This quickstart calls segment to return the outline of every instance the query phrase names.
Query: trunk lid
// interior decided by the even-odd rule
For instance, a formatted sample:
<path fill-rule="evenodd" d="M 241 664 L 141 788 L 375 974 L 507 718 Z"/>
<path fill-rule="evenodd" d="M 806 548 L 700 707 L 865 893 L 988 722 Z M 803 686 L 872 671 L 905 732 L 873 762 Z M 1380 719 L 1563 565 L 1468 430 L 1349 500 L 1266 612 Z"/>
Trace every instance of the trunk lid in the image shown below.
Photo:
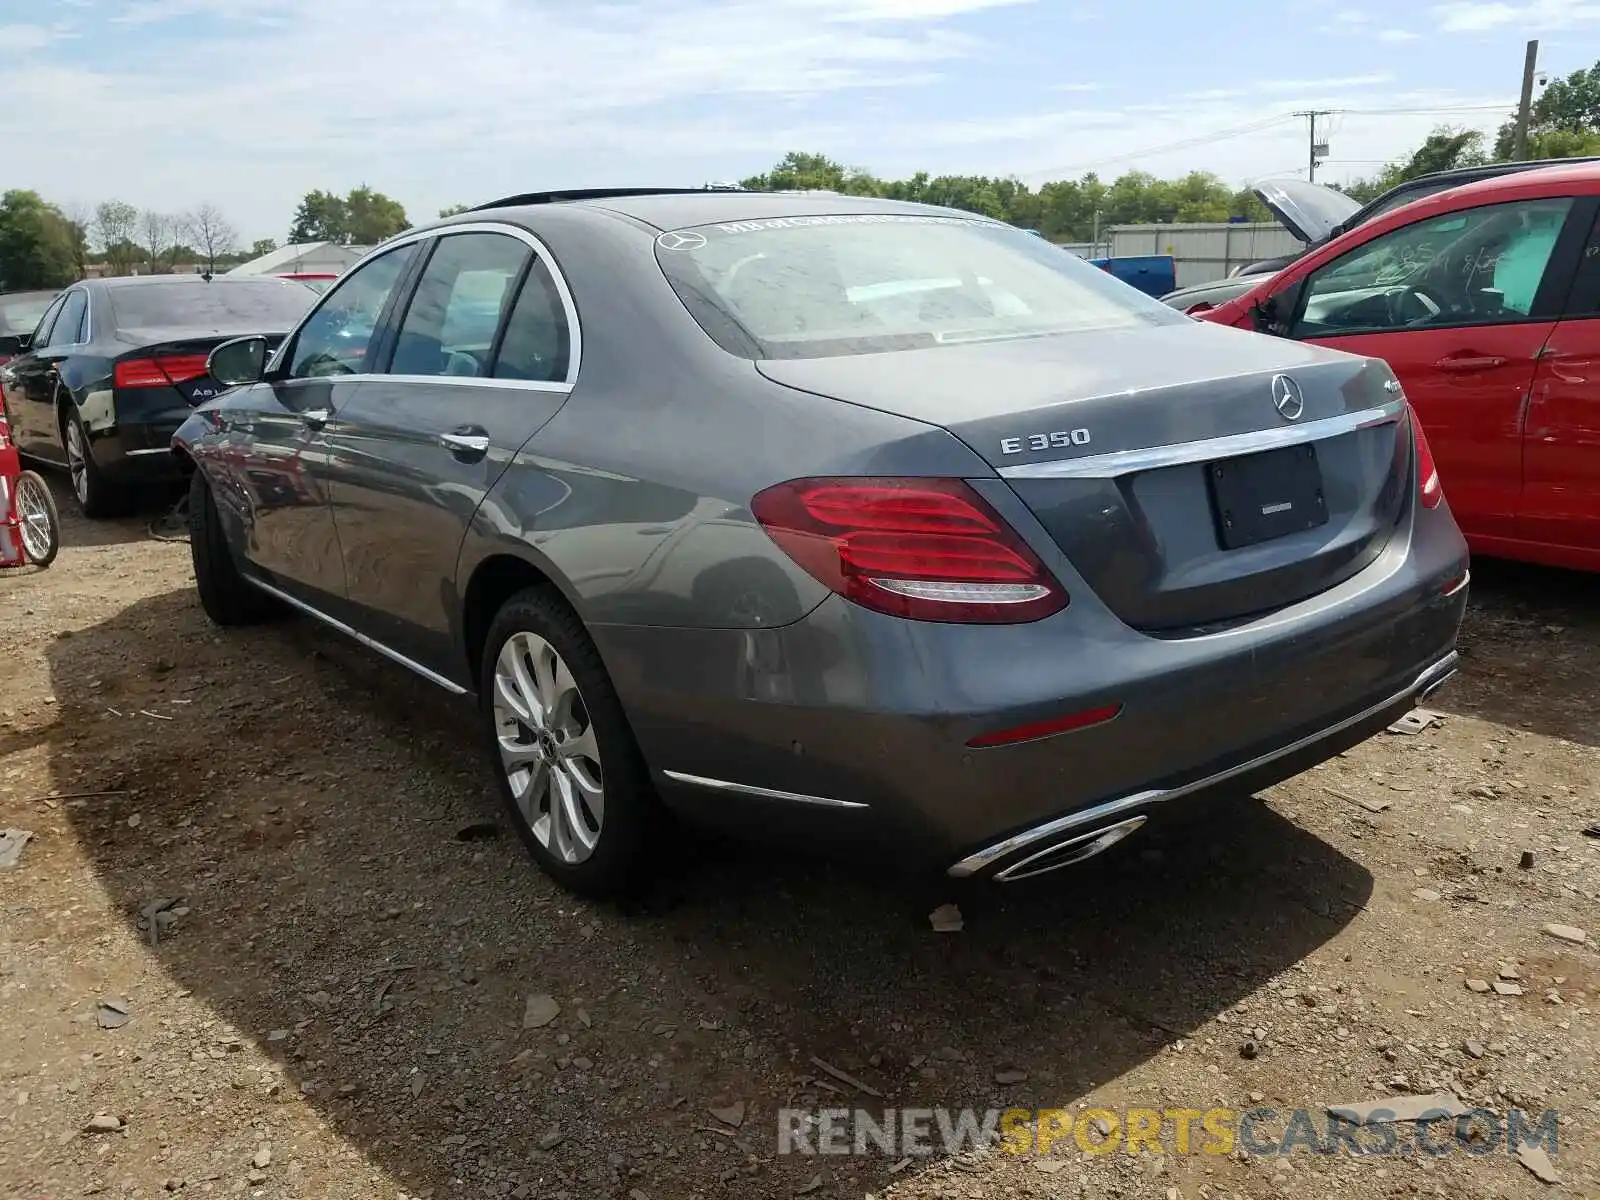
<path fill-rule="evenodd" d="M 1377 361 L 1199 322 L 1158 327 L 962 345 L 888 354 L 763 361 L 757 367 L 774 382 L 945 427 L 996 469 L 1103 601 L 1132 627 L 1154 632 L 1199 632 L 1293 603 L 1341 583 L 1381 554 L 1406 509 L 1411 447 L 1393 374 Z"/>
<path fill-rule="evenodd" d="M 1359 211 L 1361 205 L 1350 197 L 1331 188 L 1295 179 L 1273 179 L 1262 181 L 1254 186 L 1254 192 L 1288 230 L 1307 244 L 1316 244 L 1330 237 L 1337 226 Z"/>
<path fill-rule="evenodd" d="M 169 390 L 191 407 L 219 395 L 225 388 L 205 370 L 203 362 L 217 346 L 234 338 L 259 333 L 255 328 L 233 331 L 204 331 L 179 327 L 120 329 L 115 339 L 130 346 L 116 361 L 122 365 L 155 361 L 167 377 L 165 383 L 146 369 L 135 377 L 149 381 L 137 384 L 139 391 Z M 265 333 L 269 356 L 288 335 L 284 332 Z"/>

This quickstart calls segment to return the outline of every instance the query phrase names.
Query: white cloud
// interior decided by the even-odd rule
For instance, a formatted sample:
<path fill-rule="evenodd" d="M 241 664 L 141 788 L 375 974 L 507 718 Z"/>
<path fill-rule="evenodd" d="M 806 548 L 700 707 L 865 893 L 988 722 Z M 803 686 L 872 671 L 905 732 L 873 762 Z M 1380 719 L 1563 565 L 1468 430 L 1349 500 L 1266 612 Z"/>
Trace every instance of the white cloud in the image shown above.
<path fill-rule="evenodd" d="M 1010 71 L 1013 49 L 984 39 L 984 10 L 1028 6 L 1026 0 L 452 0 L 450 21 L 440 21 L 438 0 L 254 0 L 246 11 L 233 0 L 95 0 L 92 8 L 55 0 L 49 17 L 66 28 L 28 35 L 32 49 L 6 61 L 0 139 L 33 148 L 13 176 L 65 204 L 116 197 L 169 212 L 213 201 L 250 237 L 283 234 L 297 200 L 308 190 L 369 184 L 399 198 L 419 220 L 443 206 L 543 187 L 637 183 L 692 184 L 759 171 L 790 149 L 818 150 L 887 175 L 914 171 L 1012 173 L 1056 163 L 1101 161 L 1110 175 L 1132 166 L 1174 174 L 1200 167 L 1237 179 L 1301 162 L 1305 130 L 1295 123 L 1178 152 L 1130 158 L 1127 151 L 1255 122 L 1295 107 L 1394 104 L 1391 74 L 1363 73 L 1366 61 L 1330 78 L 1253 80 L 1247 71 L 1217 76 L 1202 63 L 1165 94 L 1101 73 L 1114 44 L 1098 29 L 1046 74 L 1016 75 L 1038 99 L 1002 105 L 991 84 L 971 81 L 970 68 Z M 1424 136 L 1435 118 L 1383 119 L 1347 147 L 1335 126 L 1336 155 L 1391 158 Z"/>
<path fill-rule="evenodd" d="M 1381 31 L 1378 35 L 1378 41 L 1388 44 L 1399 44 L 1419 40 L 1421 35 L 1405 29 L 1393 28 Z"/>
<path fill-rule="evenodd" d="M 34 24 L 0 25 L 0 46 L 4 47 L 9 61 L 17 55 L 31 53 L 42 50 L 66 36 L 65 30 L 59 26 L 46 26 Z M 0 74 L 0 79 L 5 78 L 4 74 Z M 7 68 L 0 68 L 2 73 Z"/>
<path fill-rule="evenodd" d="M 1600 5 L 1579 0 L 1533 0 L 1529 3 L 1515 4 L 1492 0 L 1481 2 L 1474 0 L 1458 0 L 1435 6 L 1430 10 L 1444 33 L 1482 33 L 1513 27 L 1520 31 L 1545 32 L 1600 20 Z"/>

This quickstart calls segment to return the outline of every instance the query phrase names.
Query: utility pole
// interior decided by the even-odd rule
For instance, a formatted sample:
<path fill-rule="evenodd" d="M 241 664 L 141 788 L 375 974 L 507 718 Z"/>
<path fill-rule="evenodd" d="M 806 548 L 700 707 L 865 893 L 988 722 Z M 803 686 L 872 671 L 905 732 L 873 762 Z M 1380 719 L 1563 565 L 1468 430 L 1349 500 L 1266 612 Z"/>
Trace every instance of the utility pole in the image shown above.
<path fill-rule="evenodd" d="M 1319 158 L 1326 157 L 1328 150 L 1327 142 L 1319 142 L 1317 138 L 1316 123 L 1319 116 L 1333 116 L 1333 110 L 1314 110 L 1295 113 L 1294 115 L 1307 117 L 1309 121 L 1308 168 L 1308 181 L 1314 182 Z"/>
<path fill-rule="evenodd" d="M 1526 45 L 1525 61 L 1518 113 L 1515 128 L 1512 158 L 1517 161 L 1526 159 L 1528 126 L 1530 122 L 1532 95 L 1536 72 L 1538 40 L 1529 40 Z"/>

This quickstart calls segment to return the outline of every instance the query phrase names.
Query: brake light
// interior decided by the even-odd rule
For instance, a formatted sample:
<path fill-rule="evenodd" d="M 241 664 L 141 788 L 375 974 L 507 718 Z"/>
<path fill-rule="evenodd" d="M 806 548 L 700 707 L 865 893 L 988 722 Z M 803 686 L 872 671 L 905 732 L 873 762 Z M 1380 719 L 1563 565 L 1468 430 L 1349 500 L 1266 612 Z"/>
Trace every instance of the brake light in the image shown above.
<path fill-rule="evenodd" d="M 1407 403 L 1407 410 L 1415 447 L 1420 500 L 1424 508 L 1435 509 L 1444 499 L 1442 485 L 1426 435 L 1414 409 Z"/>
<path fill-rule="evenodd" d="M 795 562 L 832 591 L 870 610 L 909 619 L 958 623 L 1020 623 L 1038 620 L 1065 608 L 1069 597 L 1030 548 L 969 485 L 958 479 L 884 478 L 818 478 L 789 481 L 764 490 L 752 499 L 751 510 L 766 532 Z"/>
<path fill-rule="evenodd" d="M 113 375 L 114 386 L 118 388 L 136 388 L 165 387 L 204 377 L 208 371 L 208 355 L 164 355 L 151 358 L 120 361 L 115 365 Z"/>

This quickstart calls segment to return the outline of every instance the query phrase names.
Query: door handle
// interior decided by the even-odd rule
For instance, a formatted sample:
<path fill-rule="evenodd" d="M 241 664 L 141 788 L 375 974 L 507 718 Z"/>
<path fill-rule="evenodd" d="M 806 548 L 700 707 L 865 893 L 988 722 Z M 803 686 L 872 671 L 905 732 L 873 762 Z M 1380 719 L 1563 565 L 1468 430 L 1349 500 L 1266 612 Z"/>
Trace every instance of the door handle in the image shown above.
<path fill-rule="evenodd" d="M 490 445 L 490 438 L 484 433 L 471 429 L 444 433 L 438 436 L 440 444 L 458 458 L 468 461 L 480 458 L 487 453 Z"/>
<path fill-rule="evenodd" d="M 302 422 L 309 428 L 313 430 L 322 430 L 333 416 L 331 410 L 324 408 L 304 410 L 300 415 Z"/>
<path fill-rule="evenodd" d="M 1435 368 L 1444 371 L 1463 372 L 1493 369 L 1504 365 L 1508 360 L 1501 356 L 1469 355 L 1443 357 L 1434 364 Z"/>

